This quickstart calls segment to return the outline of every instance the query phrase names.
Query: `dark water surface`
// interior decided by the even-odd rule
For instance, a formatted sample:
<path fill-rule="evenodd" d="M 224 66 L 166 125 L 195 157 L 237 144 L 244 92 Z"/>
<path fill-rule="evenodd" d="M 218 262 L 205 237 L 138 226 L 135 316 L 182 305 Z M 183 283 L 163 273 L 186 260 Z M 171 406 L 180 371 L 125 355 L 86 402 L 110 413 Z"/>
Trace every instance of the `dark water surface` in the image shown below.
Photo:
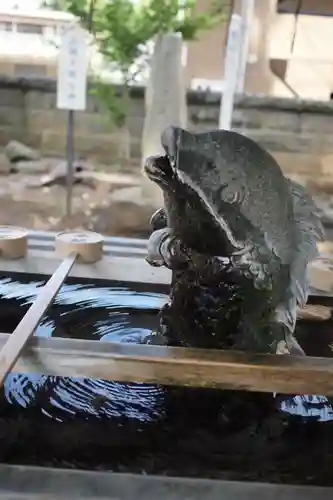
<path fill-rule="evenodd" d="M 312 484 L 333 484 L 333 410 L 327 398 L 317 396 L 274 397 L 269 394 L 177 388 L 132 383 L 126 384 L 99 380 L 20 374 L 12 374 L 8 378 L 0 398 L 0 461 L 4 462 L 179 475 Z M 167 298 L 163 290 L 150 291 L 139 285 L 135 288 L 115 283 L 113 287 L 77 283 L 63 286 L 47 315 L 37 330 L 36 335 L 138 343 L 144 343 L 158 325 L 157 311 Z M 18 277 L 0 279 L 0 307 L 1 331 L 11 332 L 33 301 L 44 282 Z M 299 337 L 309 355 L 332 355 L 328 345 L 333 339 L 332 322 L 299 326 Z M 324 350 L 318 348 L 321 341 Z"/>
<path fill-rule="evenodd" d="M 157 312 L 166 299 L 163 294 L 144 291 L 137 291 L 126 286 L 102 287 L 76 284 L 63 286 L 54 301 L 54 305 L 38 327 L 35 335 L 46 337 L 63 337 L 131 343 L 145 343 L 147 339 L 158 326 Z M 88 379 L 48 376 L 35 374 L 11 374 L 5 383 L 4 394 L 9 403 L 25 408 L 30 407 L 42 392 L 44 397 L 38 399 L 40 410 L 43 414 L 61 421 L 78 413 L 86 417 L 100 419 L 107 417 L 123 416 L 144 422 L 153 421 L 161 417 L 162 406 L 161 389 L 155 386 L 140 384 L 128 384 Z M 0 302 L 8 323 L 8 310 L 12 307 L 14 316 L 11 324 L 7 330 L 12 330 L 20 307 L 23 315 L 27 307 L 31 305 L 44 281 L 23 283 L 10 278 L 0 280 Z"/>

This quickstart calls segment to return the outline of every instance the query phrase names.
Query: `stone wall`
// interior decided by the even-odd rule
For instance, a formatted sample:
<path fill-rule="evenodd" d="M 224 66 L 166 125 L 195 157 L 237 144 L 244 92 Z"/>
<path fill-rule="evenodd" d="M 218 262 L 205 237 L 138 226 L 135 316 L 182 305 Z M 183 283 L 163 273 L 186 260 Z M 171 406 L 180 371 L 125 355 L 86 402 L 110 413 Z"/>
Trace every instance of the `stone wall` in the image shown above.
<path fill-rule="evenodd" d="M 333 103 L 305 101 L 258 96 L 242 96 L 237 99 L 234 117 L 234 129 L 247 135 L 256 140 L 274 154 L 286 172 L 312 177 L 330 174 L 331 164 L 333 169 Z M 0 76 L 0 147 L 5 145 L 10 139 L 16 139 L 40 150 L 44 155 L 65 156 L 66 130 L 67 113 L 56 109 L 55 80 L 33 80 L 11 79 Z M 76 114 L 75 144 L 78 155 L 107 164 L 115 163 L 122 155 L 125 134 L 115 128 L 99 103 L 89 95 L 87 110 Z M 208 130 L 217 127 L 220 95 L 214 93 L 189 92 L 188 98 L 189 128 L 195 131 Z M 132 92 L 128 121 L 131 140 L 131 157 L 140 160 L 140 147 L 144 116 L 144 88 L 135 88 Z"/>

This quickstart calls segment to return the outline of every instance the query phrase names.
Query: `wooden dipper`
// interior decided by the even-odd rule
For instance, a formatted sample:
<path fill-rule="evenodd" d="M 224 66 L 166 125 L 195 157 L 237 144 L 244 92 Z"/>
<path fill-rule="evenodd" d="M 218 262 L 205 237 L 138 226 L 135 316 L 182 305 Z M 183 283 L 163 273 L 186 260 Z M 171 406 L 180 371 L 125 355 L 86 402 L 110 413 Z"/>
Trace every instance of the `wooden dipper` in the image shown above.
<path fill-rule="evenodd" d="M 55 252 L 59 257 L 64 258 L 73 252 L 77 253 L 77 258 L 76 262 L 81 263 L 94 263 L 102 259 L 103 255 L 103 245 L 104 239 L 102 235 L 94 232 L 81 232 L 65 231 L 56 235 L 55 242 Z"/>
<path fill-rule="evenodd" d="M 27 253 L 28 247 L 28 232 L 26 229 L 18 227 L 1 225 L 0 228 L 0 257 L 6 259 L 17 259 L 25 257 Z"/>

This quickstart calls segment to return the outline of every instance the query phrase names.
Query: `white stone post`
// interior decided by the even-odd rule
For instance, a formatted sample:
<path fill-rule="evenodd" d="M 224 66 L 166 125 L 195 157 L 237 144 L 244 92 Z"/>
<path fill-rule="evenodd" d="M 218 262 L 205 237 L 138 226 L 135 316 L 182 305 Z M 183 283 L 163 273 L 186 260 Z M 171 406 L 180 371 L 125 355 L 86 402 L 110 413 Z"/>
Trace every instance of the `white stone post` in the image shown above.
<path fill-rule="evenodd" d="M 233 14 L 230 22 L 228 34 L 227 46 L 225 62 L 223 87 L 221 95 L 221 100 L 219 118 L 219 128 L 221 129 L 230 130 L 232 123 L 232 118 L 234 103 L 234 97 L 237 85 L 237 78 L 239 70 L 242 45 L 242 18 L 237 14 Z"/>

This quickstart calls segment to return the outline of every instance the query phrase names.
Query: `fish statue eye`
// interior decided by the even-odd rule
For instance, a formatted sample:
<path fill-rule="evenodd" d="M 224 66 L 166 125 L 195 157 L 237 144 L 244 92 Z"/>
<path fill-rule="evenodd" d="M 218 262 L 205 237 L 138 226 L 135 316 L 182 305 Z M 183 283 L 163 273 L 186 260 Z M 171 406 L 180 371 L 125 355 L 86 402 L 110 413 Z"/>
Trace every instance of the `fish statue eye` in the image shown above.
<path fill-rule="evenodd" d="M 231 205 L 238 205 L 242 202 L 244 197 L 242 191 L 234 188 L 232 186 L 226 185 L 222 191 L 221 195 L 223 202 L 227 203 Z"/>

